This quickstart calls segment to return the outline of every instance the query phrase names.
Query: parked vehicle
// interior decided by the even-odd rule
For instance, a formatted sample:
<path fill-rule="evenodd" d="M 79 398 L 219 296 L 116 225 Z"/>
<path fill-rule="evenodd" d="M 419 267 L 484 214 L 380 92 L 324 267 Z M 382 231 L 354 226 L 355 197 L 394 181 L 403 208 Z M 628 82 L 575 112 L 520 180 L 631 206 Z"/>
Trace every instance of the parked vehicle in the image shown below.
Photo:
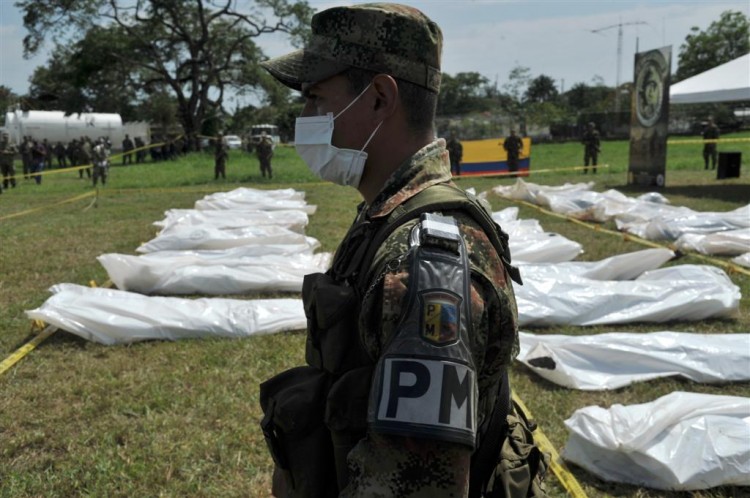
<path fill-rule="evenodd" d="M 240 137 L 236 135 L 226 135 L 222 138 L 229 149 L 242 149 L 242 141 Z"/>

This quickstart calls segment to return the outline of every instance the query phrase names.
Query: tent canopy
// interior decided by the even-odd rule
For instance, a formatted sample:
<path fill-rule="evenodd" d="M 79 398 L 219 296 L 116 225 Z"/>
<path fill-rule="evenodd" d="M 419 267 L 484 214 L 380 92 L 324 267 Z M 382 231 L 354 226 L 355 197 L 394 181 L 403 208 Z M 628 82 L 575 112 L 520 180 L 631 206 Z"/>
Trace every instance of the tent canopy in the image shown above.
<path fill-rule="evenodd" d="M 738 58 L 670 86 L 670 103 L 675 104 L 708 103 L 750 100 L 750 52 Z"/>

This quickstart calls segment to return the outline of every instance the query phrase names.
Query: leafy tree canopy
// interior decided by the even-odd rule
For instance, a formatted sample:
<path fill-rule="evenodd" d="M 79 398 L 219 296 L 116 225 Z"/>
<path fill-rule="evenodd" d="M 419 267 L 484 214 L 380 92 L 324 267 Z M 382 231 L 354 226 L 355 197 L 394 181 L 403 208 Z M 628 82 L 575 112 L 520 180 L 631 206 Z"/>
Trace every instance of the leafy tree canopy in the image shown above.
<path fill-rule="evenodd" d="M 678 68 L 675 75 L 675 80 L 680 81 L 732 60 L 750 52 L 750 19 L 741 12 L 726 11 L 721 14 L 720 19 L 711 23 L 707 30 L 702 31 L 697 27 L 693 27 L 680 48 L 678 63 Z"/>
<path fill-rule="evenodd" d="M 24 40 L 25 54 L 29 56 L 37 52 L 47 38 L 58 44 L 48 66 L 35 73 L 36 90 L 58 93 L 65 111 L 78 112 L 86 105 L 100 111 L 107 107 L 100 99 L 108 94 L 113 101 L 120 98 L 131 101 L 166 92 L 175 99 L 179 120 L 186 134 L 198 133 L 205 121 L 221 113 L 226 90 L 231 89 L 239 95 L 265 86 L 271 88 L 257 64 L 264 56 L 254 40 L 262 35 L 275 32 L 287 33 L 296 44 L 306 37 L 312 10 L 305 0 L 257 0 L 240 5 L 234 0 L 51 0 L 44 2 L 21 0 L 16 5 L 24 11 L 24 24 L 28 32 Z M 55 87 L 54 78 L 64 78 L 63 87 Z"/>

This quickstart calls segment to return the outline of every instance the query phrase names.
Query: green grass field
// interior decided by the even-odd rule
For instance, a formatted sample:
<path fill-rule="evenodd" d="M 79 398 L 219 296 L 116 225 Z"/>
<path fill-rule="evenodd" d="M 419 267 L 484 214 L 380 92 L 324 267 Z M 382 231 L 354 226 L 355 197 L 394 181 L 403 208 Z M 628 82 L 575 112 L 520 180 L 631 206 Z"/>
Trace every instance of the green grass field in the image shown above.
<path fill-rule="evenodd" d="M 213 339 L 176 342 L 148 342 L 108 348 L 59 331 L 0 377 L 0 497 L 143 496 L 268 497 L 271 463 L 259 427 L 258 384 L 266 378 L 304 361 L 304 332 L 300 331 L 235 341 Z M 0 195 L 0 361 L 34 336 L 24 311 L 38 307 L 49 297 L 48 287 L 61 282 L 104 284 L 108 276 L 95 258 L 108 251 L 134 254 L 136 247 L 156 234 L 153 224 L 169 208 L 189 208 L 206 194 L 246 186 L 261 188 L 294 188 L 306 191 L 308 203 L 318 205 L 306 233 L 321 240 L 323 251 L 333 251 L 350 223 L 360 196 L 353 190 L 318 182 L 290 148 L 277 148 L 273 180 L 261 179 L 256 158 L 233 150 L 227 168 L 228 180 L 214 181 L 212 156 L 196 153 L 171 162 L 111 168 L 109 181 L 98 196 L 60 203 L 94 190 L 76 171 L 47 175 L 39 186 L 21 178 L 19 187 Z M 511 372 L 513 385 L 558 451 L 566 444 L 567 431 L 562 423 L 578 408 L 589 405 L 633 404 L 650 401 L 676 390 L 750 397 L 750 383 L 710 386 L 677 379 L 656 380 L 609 392 L 584 392 L 564 389 L 542 380 L 519 364 Z M 660 191 L 676 204 L 703 211 L 727 211 L 750 203 L 750 181 L 747 170 L 742 178 L 719 181 L 702 167 L 701 144 L 670 145 L 666 187 Z M 652 189 L 626 186 L 628 142 L 604 142 L 600 162 L 610 165 L 595 176 L 569 169 L 581 163 L 580 144 L 541 145 L 532 147 L 532 170 L 554 170 L 529 176 L 527 181 L 551 185 L 594 179 L 598 191 L 614 188 L 633 196 Z M 667 330 L 712 333 L 750 332 L 750 277 L 734 272 L 730 277 L 742 289 L 741 311 L 735 319 L 612 327 L 562 327 L 531 330 L 537 333 L 589 334 L 610 331 L 650 331 Z M 619 236 L 609 235 L 521 206 L 520 217 L 539 219 L 546 231 L 558 232 L 583 244 L 582 260 L 593 260 L 644 248 Z M 670 493 L 606 483 L 580 469 L 571 469 L 589 496 L 642 497 L 670 496 L 720 497 L 749 495 L 747 489 L 721 488 L 695 493 Z M 457 180 L 462 187 L 482 191 L 514 181 L 508 178 L 470 178 Z M 750 141 L 722 144 L 719 150 L 738 150 L 750 158 Z M 548 487 L 554 497 L 567 494 L 551 473 Z M 514 204 L 490 194 L 491 205 L 498 210 Z M 701 259 L 688 255 L 676 263 L 702 263 Z M 245 297 L 280 297 L 266 294 Z"/>

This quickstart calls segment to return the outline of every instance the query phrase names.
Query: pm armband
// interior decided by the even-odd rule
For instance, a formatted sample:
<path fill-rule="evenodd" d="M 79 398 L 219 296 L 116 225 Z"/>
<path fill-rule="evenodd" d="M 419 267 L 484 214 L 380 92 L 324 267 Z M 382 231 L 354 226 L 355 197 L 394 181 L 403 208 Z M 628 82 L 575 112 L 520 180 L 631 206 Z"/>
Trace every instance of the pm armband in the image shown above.
<path fill-rule="evenodd" d="M 476 404 L 477 389 L 475 372 L 467 365 L 448 360 L 392 356 L 384 358 L 376 383 L 380 385 L 380 396 L 377 402 L 375 417 L 370 426 L 376 432 L 412 437 L 422 437 L 473 446 L 476 435 Z"/>
<path fill-rule="evenodd" d="M 406 310 L 376 367 L 368 410 L 368 425 L 373 432 L 410 437 L 419 437 L 467 445 L 474 448 L 476 438 L 478 386 L 470 344 L 469 269 L 465 246 L 454 218 L 431 214 L 423 214 L 419 224 L 414 227 L 410 240 L 408 293 L 404 300 Z"/>

